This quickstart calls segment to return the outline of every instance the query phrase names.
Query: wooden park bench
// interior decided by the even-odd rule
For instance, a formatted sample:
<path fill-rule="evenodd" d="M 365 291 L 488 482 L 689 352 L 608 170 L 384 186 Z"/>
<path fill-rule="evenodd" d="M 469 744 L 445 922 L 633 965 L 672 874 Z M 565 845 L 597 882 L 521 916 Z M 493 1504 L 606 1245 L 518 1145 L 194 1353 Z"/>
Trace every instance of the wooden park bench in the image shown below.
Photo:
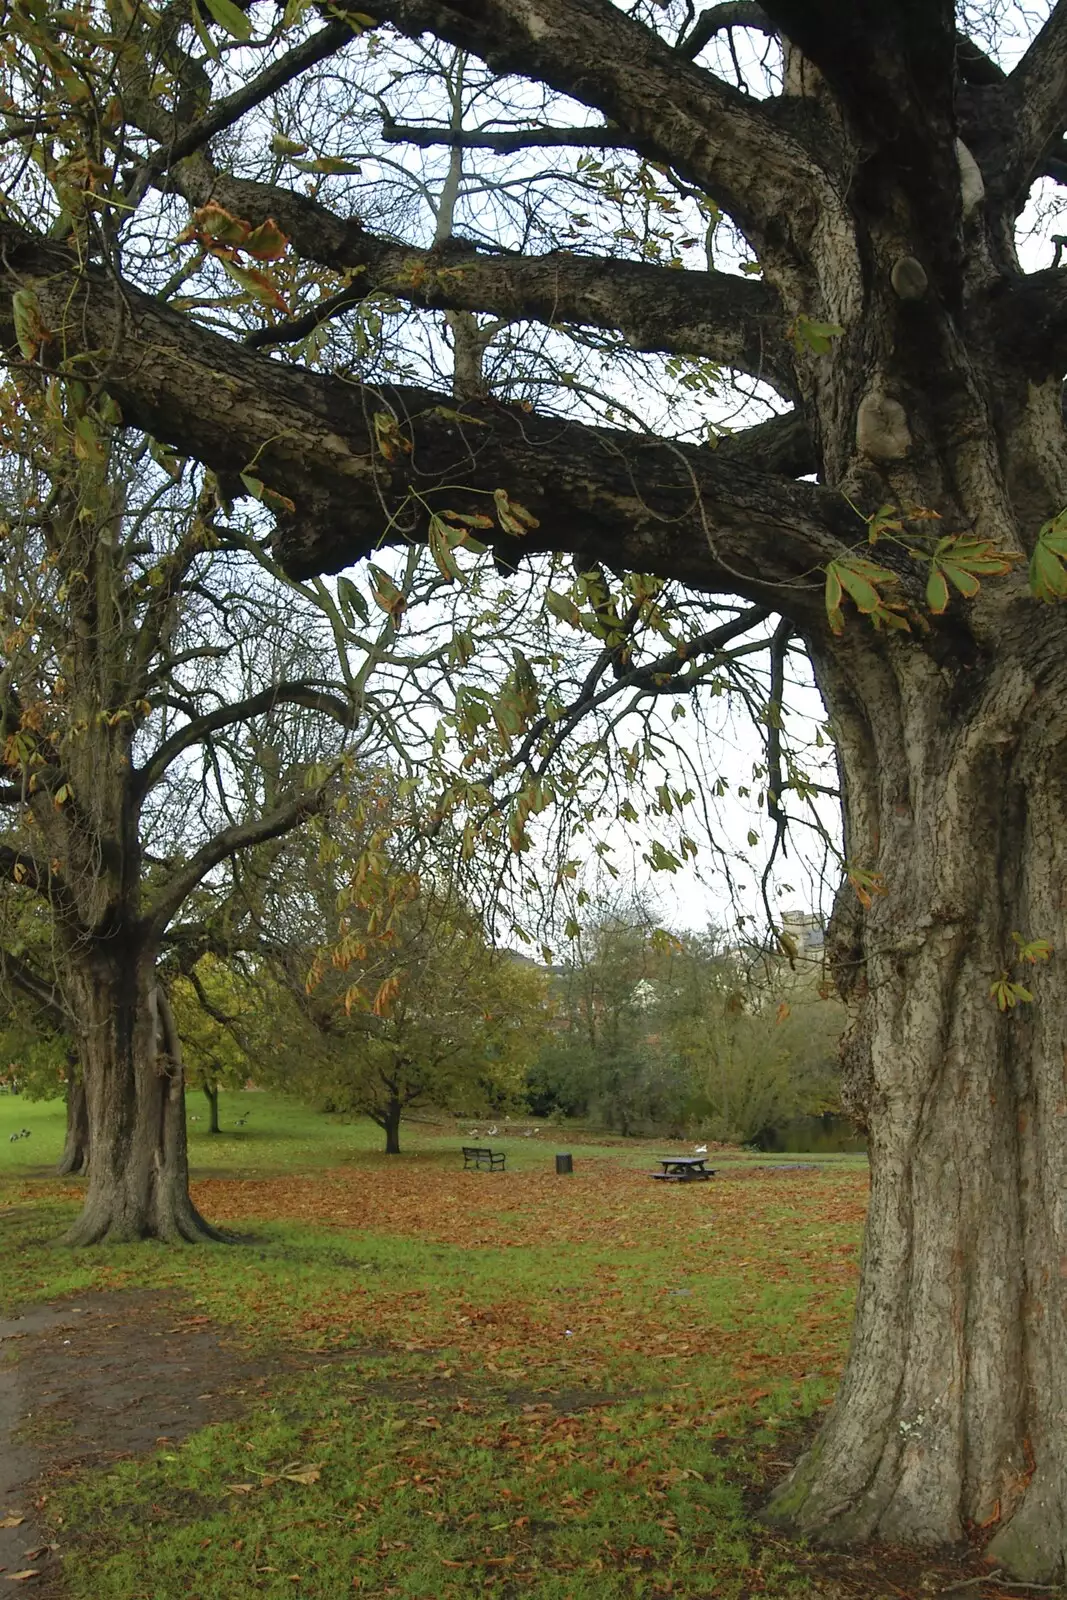
<path fill-rule="evenodd" d="M 713 1177 L 716 1169 L 706 1169 L 706 1157 L 678 1157 L 659 1158 L 663 1170 L 650 1174 L 654 1179 L 671 1182 L 683 1182 L 706 1181 Z"/>
<path fill-rule="evenodd" d="M 488 1148 L 469 1146 L 463 1146 L 462 1151 L 464 1162 L 464 1169 L 473 1168 L 494 1171 L 505 1171 L 506 1154 L 502 1152 L 494 1152 Z"/>

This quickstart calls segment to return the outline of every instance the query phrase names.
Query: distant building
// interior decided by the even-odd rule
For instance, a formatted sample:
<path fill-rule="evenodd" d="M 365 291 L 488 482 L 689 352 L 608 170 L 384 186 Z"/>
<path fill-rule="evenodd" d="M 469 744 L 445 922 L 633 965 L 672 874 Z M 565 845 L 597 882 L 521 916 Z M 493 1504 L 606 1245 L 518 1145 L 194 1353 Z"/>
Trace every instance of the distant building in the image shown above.
<path fill-rule="evenodd" d="M 798 954 L 807 955 L 823 949 L 825 935 L 822 921 L 816 914 L 795 909 L 782 911 L 781 916 L 783 931 L 795 941 Z"/>

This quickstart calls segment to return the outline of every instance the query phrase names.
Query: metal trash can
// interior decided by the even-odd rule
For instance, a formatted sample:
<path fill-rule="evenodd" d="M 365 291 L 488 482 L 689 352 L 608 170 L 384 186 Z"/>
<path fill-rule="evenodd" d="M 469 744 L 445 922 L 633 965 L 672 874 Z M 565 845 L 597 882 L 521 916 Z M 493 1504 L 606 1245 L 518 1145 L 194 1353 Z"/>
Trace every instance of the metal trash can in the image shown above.
<path fill-rule="evenodd" d="M 573 1158 L 571 1153 L 557 1153 L 555 1157 L 555 1167 L 557 1175 L 562 1174 L 573 1174 Z"/>

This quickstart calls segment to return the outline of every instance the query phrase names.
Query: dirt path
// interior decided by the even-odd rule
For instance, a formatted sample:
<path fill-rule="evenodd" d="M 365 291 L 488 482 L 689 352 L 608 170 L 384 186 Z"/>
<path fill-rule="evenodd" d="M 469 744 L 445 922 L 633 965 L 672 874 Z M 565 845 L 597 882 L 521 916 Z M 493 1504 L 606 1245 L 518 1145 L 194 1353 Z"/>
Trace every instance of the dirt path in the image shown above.
<path fill-rule="evenodd" d="M 33 1572 L 23 1582 L 38 1598 L 58 1594 L 62 1550 L 51 1546 L 35 1519 L 39 1483 L 60 1474 L 107 1466 L 125 1457 L 148 1453 L 159 1445 L 178 1442 L 209 1423 L 234 1417 L 274 1374 L 307 1365 L 296 1356 L 256 1359 L 225 1344 L 207 1318 L 197 1315 L 175 1298 L 144 1292 L 82 1295 L 62 1304 L 30 1309 L 22 1316 L 0 1322 L 0 1582 L 22 1572 Z"/>

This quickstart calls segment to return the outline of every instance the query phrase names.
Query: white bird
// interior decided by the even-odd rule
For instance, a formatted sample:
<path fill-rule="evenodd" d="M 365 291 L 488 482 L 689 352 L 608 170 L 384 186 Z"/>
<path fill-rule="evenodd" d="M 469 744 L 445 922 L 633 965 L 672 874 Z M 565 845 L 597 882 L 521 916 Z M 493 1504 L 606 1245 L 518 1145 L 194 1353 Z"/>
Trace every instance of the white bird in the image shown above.
<path fill-rule="evenodd" d="M 708 1148 L 707 1144 L 694 1146 L 695 1154 L 700 1155 L 706 1154 L 708 1152 Z"/>
<path fill-rule="evenodd" d="M 479 1137 L 479 1129 L 473 1129 L 468 1131 L 468 1137 L 476 1138 Z"/>
<path fill-rule="evenodd" d="M 491 1137 L 496 1135 L 498 1130 L 495 1124 L 487 1130 L 487 1136 Z"/>

